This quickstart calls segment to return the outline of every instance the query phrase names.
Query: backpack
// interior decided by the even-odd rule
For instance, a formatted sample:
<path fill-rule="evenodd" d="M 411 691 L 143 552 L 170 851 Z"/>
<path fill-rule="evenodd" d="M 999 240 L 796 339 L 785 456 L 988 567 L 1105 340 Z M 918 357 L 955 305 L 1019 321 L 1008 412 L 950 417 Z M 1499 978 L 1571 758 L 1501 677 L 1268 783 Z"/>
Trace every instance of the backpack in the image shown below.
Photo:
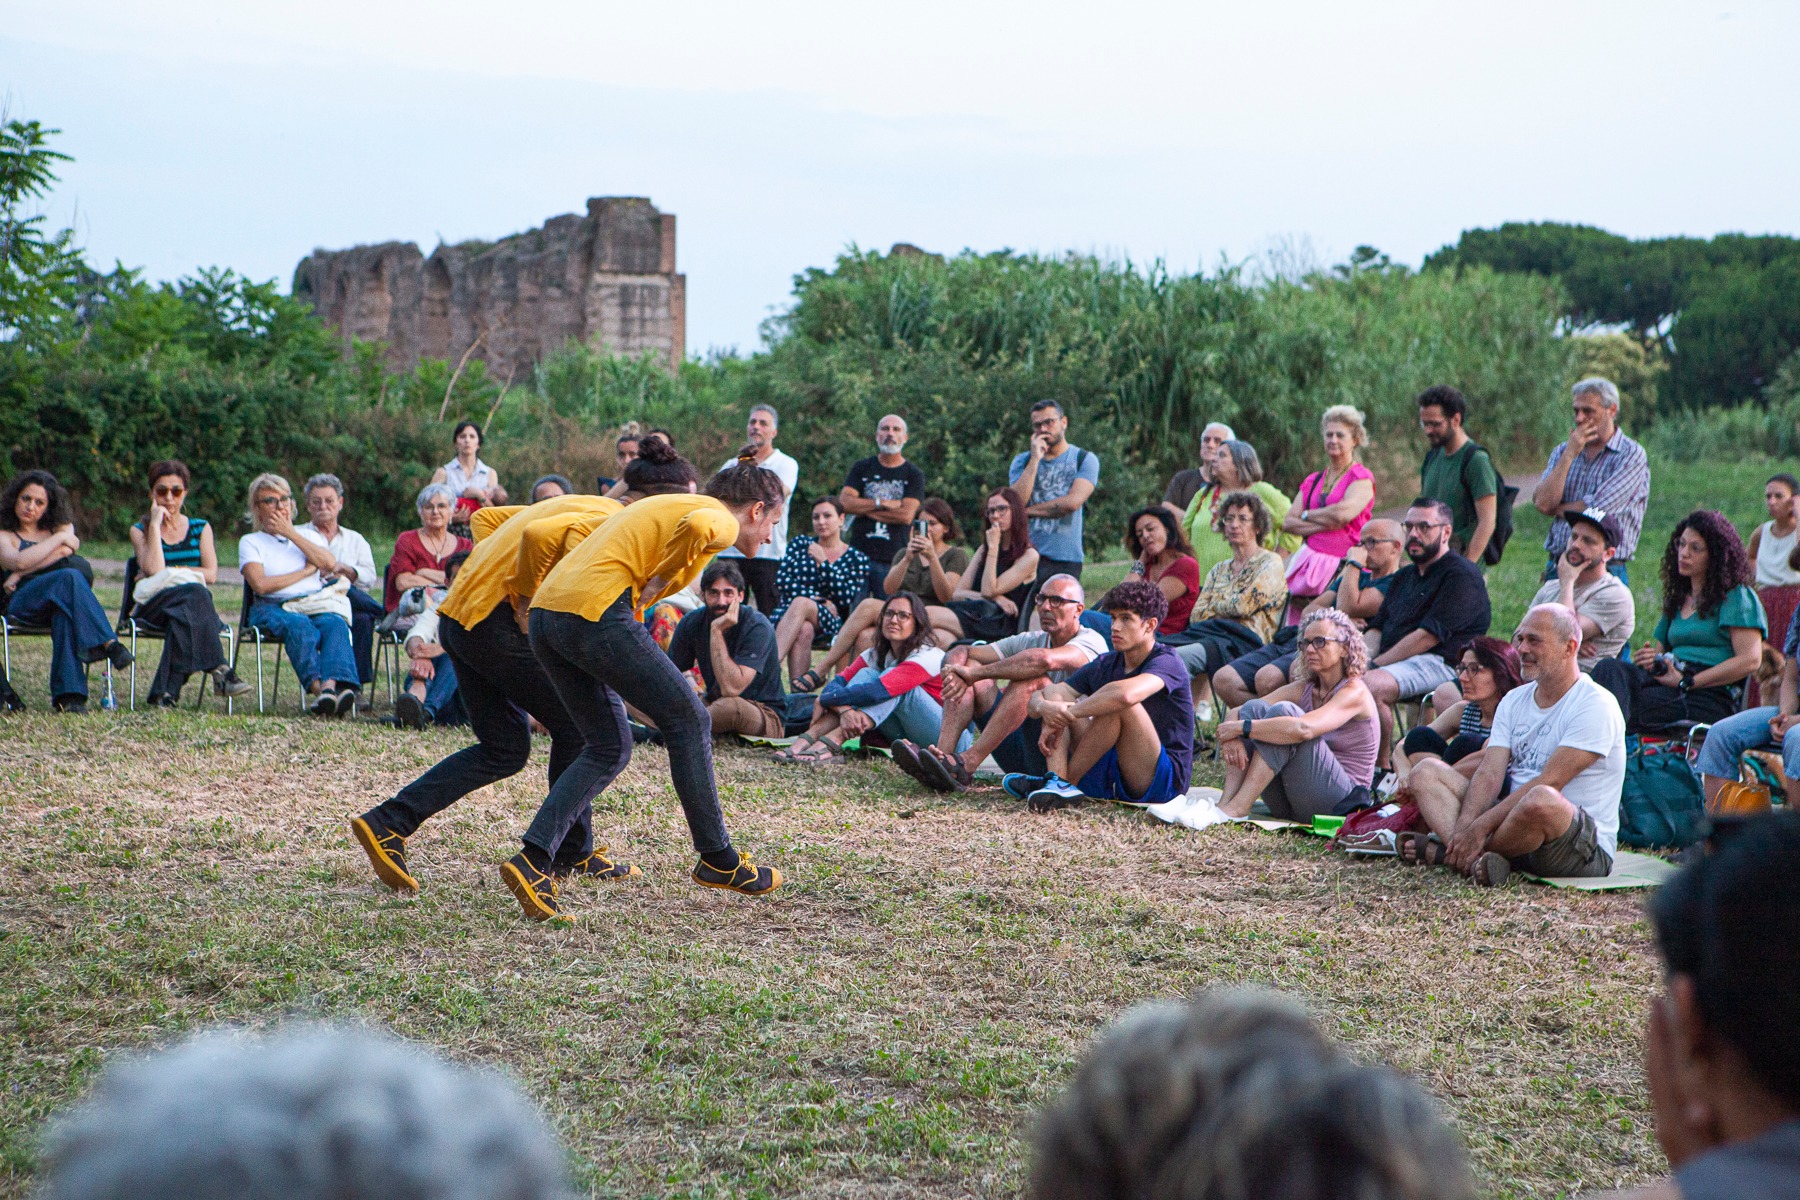
<path fill-rule="evenodd" d="M 1625 777 L 1620 799 L 1618 845 L 1639 849 L 1685 848 L 1702 834 L 1705 814 L 1702 788 L 1684 754 L 1670 743 L 1639 744 L 1627 752 Z"/>
<path fill-rule="evenodd" d="M 1493 532 L 1484 550 L 1482 562 L 1487 565 L 1497 565 L 1501 560 L 1505 547 L 1513 533 L 1513 510 L 1519 495 L 1519 489 L 1508 484 L 1494 467 L 1497 482 L 1495 524 Z M 1468 489 L 1467 470 L 1476 455 L 1470 454 L 1463 467 L 1464 485 Z M 1487 456 L 1493 468 L 1493 461 L 1490 453 L 1478 443 L 1471 443 L 1476 451 Z"/>

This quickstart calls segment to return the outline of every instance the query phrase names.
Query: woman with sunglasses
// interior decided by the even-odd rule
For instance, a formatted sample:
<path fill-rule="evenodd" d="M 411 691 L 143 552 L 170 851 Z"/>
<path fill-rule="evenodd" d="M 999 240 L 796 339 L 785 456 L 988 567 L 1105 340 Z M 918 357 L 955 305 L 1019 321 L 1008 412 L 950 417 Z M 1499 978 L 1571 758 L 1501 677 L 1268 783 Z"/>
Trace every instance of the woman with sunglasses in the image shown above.
<path fill-rule="evenodd" d="M 209 587 L 217 582 L 218 567 L 213 530 L 205 519 L 187 516 L 182 509 L 192 481 L 189 468 L 178 459 L 154 462 L 149 469 L 151 505 L 145 518 L 132 526 L 129 532 L 137 567 L 134 595 L 145 597 L 133 606 L 131 616 L 140 624 L 159 630 L 164 636 L 163 651 L 149 690 L 149 705 L 174 709 L 189 677 L 195 673 L 210 675 L 216 694 L 227 697 L 248 693 L 251 685 L 237 677 L 226 660 L 220 637 L 222 625 Z"/>
<path fill-rule="evenodd" d="M 1431 724 L 1411 729 L 1394 758 L 1394 769 L 1402 779 L 1423 758 L 1436 758 L 1453 765 L 1468 758 L 1472 773 L 1476 760 L 1470 757 L 1484 748 L 1492 730 L 1495 711 L 1503 697 L 1523 682 L 1518 652 L 1508 643 L 1485 635 L 1474 639 L 1466 648 L 1457 667 L 1457 684 L 1440 686 L 1432 696 L 1438 716 Z"/>
<path fill-rule="evenodd" d="M 1308 617 L 1301 630 L 1293 682 L 1228 714 L 1218 725 L 1219 750 L 1227 768 L 1226 785 L 1218 805 L 1228 816 L 1243 817 L 1260 796 L 1276 818 L 1310 822 L 1315 816 L 1329 814 L 1355 789 L 1370 787 L 1380 738 L 1375 699 L 1361 679 L 1368 669 L 1368 650 L 1350 617 L 1336 610 L 1321 610 Z"/>

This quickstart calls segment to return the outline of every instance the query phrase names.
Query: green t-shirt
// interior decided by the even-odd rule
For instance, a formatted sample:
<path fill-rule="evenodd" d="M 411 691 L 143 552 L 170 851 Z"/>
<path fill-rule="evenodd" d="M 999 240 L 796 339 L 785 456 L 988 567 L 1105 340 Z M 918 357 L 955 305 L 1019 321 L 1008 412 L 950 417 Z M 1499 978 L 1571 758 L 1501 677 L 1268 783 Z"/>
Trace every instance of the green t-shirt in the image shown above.
<path fill-rule="evenodd" d="M 1666 616 L 1658 621 L 1653 637 L 1681 662 L 1700 668 L 1716 666 L 1733 656 L 1730 633 L 1731 628 L 1754 628 L 1767 636 L 1767 619 L 1762 603 L 1751 587 L 1740 584 L 1726 595 L 1717 613 L 1707 616 L 1678 616 L 1672 623 Z"/>
<path fill-rule="evenodd" d="M 1477 524 L 1475 501 L 1479 498 L 1496 495 L 1498 491 L 1498 478 L 1489 455 L 1471 440 L 1454 454 L 1447 454 L 1435 447 L 1429 451 L 1421 470 L 1420 495 L 1449 504 L 1454 514 L 1453 533 L 1462 549 L 1466 550 Z"/>

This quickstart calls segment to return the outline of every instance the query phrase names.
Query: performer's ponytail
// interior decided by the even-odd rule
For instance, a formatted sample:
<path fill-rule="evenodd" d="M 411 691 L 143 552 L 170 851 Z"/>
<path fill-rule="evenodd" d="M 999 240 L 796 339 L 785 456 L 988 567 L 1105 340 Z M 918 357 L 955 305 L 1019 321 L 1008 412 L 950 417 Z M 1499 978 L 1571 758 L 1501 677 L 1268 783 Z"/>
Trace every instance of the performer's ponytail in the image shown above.
<path fill-rule="evenodd" d="M 775 474 L 757 465 L 755 447 L 747 444 L 738 451 L 735 463 L 722 469 L 705 484 L 704 493 L 733 508 L 742 508 L 760 502 L 772 509 L 779 508 L 786 497 L 782 485 Z"/>

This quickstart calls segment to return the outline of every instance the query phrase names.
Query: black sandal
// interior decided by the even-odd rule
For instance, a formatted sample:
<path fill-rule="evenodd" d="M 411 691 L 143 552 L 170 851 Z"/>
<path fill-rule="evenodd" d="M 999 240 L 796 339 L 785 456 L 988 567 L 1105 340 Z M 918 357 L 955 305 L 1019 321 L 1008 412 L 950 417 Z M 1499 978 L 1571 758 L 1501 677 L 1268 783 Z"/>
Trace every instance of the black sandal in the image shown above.
<path fill-rule="evenodd" d="M 799 677 L 791 680 L 791 693 L 808 693 L 820 690 L 824 685 L 825 681 L 816 670 L 810 668 Z"/>

